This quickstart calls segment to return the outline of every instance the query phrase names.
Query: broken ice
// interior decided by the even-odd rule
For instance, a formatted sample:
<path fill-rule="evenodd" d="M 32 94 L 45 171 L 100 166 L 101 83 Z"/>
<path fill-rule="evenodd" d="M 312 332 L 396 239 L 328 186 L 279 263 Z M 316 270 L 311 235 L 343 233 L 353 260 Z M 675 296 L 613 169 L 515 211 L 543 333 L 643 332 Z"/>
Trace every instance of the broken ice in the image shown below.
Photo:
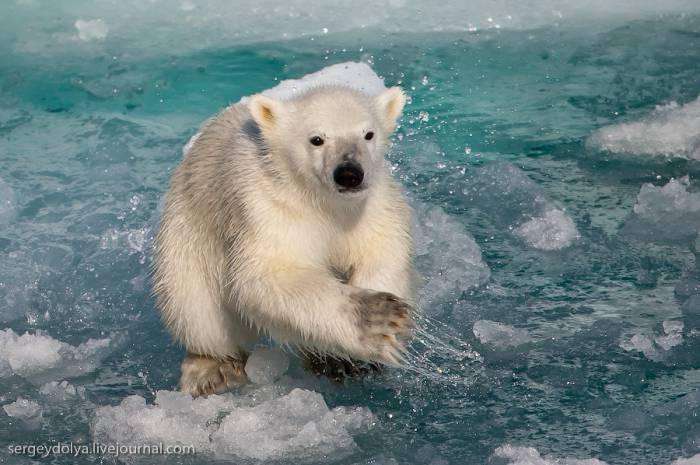
<path fill-rule="evenodd" d="M 110 339 L 91 339 L 77 346 L 73 346 L 55 339 L 47 335 L 38 333 L 34 334 L 26 333 L 20 336 L 11 329 L 0 330 L 0 378 L 15 375 L 19 375 L 38 385 L 55 378 L 68 378 L 82 375 L 93 371 L 110 350 Z"/>
<path fill-rule="evenodd" d="M 633 210 L 633 214 L 624 225 L 623 232 L 628 235 L 652 242 L 684 242 L 689 244 L 697 239 L 700 228 L 700 192 L 693 188 L 689 176 L 673 179 L 663 186 L 656 186 L 650 183 L 644 184 L 639 191 Z"/>
<path fill-rule="evenodd" d="M 3 409 L 8 416 L 16 418 L 24 422 L 29 428 L 34 429 L 40 427 L 42 420 L 42 408 L 38 403 L 31 400 L 20 397 L 18 397 L 16 401 L 8 404 L 3 405 Z"/>
<path fill-rule="evenodd" d="M 591 146 L 601 150 L 618 153 L 627 153 L 645 155 L 660 155 L 679 156 L 695 159 L 700 159 L 700 98 L 683 105 L 678 105 L 675 101 L 658 107 L 648 116 L 639 121 L 617 124 L 601 128 L 589 136 L 587 143 Z"/>
<path fill-rule="evenodd" d="M 368 409 L 360 407 L 339 407 L 329 409 L 320 393 L 296 388 L 285 394 L 280 386 L 268 385 L 243 394 L 228 394 L 192 399 L 188 394 L 168 391 L 157 391 L 154 404 L 149 404 L 141 396 L 129 396 L 116 406 L 98 407 L 92 427 L 94 440 L 127 444 L 140 444 L 146 442 L 161 442 L 168 444 L 194 445 L 198 453 L 213 455 L 229 460 L 239 458 L 266 461 L 284 458 L 319 458 L 331 453 L 339 457 L 356 447 L 351 434 L 368 430 L 373 424 L 373 416 Z"/>

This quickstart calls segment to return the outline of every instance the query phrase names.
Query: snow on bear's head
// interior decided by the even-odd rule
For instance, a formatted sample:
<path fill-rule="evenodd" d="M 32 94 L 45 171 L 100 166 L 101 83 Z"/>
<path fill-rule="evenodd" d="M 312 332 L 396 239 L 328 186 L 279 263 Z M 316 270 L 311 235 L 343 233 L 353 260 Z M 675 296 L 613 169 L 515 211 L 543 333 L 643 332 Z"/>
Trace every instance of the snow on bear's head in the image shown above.
<path fill-rule="evenodd" d="M 250 98 L 248 106 L 252 116 L 259 127 L 263 141 L 272 160 L 293 179 L 306 189 L 312 188 L 320 191 L 322 195 L 337 195 L 347 199 L 361 198 L 369 191 L 380 176 L 389 139 L 401 114 L 405 101 L 405 96 L 399 87 L 393 87 L 376 96 L 371 96 L 360 91 L 338 86 L 316 88 L 290 100 L 278 100 L 259 94 Z"/>

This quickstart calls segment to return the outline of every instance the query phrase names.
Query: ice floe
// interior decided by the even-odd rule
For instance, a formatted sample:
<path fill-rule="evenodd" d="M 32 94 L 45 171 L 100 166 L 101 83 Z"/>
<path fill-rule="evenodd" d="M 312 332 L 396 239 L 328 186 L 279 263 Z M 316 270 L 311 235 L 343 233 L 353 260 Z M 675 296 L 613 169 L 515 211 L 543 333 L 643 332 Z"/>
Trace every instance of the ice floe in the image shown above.
<path fill-rule="evenodd" d="M 298 79 L 291 79 L 282 81 L 276 86 L 262 92 L 265 96 L 281 100 L 287 100 L 317 87 L 332 85 L 342 86 L 361 91 L 370 95 L 377 95 L 386 89 L 384 82 L 373 70 L 368 64 L 360 62 L 344 62 L 325 67 L 319 71 L 304 76 Z"/>
<path fill-rule="evenodd" d="M 479 320 L 474 323 L 472 331 L 482 344 L 486 344 L 498 348 L 506 348 L 515 347 L 533 341 L 533 339 L 526 330 L 513 327 L 503 323 L 487 320 Z"/>
<path fill-rule="evenodd" d="M 50 380 L 75 377 L 92 372 L 109 352 L 111 347 L 109 338 L 101 339 L 90 339 L 76 347 L 55 339 L 47 335 L 39 333 L 34 334 L 26 333 L 20 336 L 11 329 L 0 330 L 0 378 L 18 374 L 36 384 L 42 384 Z"/>
<path fill-rule="evenodd" d="M 588 145 L 598 149 L 616 153 L 624 153 L 644 155 L 655 155 L 678 156 L 695 159 L 700 159 L 700 98 L 681 106 L 675 102 L 659 106 L 648 116 L 639 121 L 617 124 L 601 128 L 590 135 L 587 141 Z"/>
<path fill-rule="evenodd" d="M 159 390 L 152 405 L 138 395 L 126 397 L 119 405 L 96 408 L 92 429 L 94 440 L 124 444 L 141 444 L 150 442 L 167 444 L 194 445 L 198 454 L 205 454 L 225 459 L 252 459 L 268 461 L 286 458 L 306 459 L 322 457 L 332 452 L 337 457 L 356 448 L 352 435 L 372 427 L 375 418 L 368 409 L 359 407 L 338 407 L 330 409 L 325 402 L 322 395 L 316 392 L 295 388 L 289 392 L 277 385 L 267 385 L 242 394 L 229 393 L 193 399 L 188 394 Z"/>
<path fill-rule="evenodd" d="M 494 461 L 494 463 L 499 463 L 505 465 L 606 465 L 606 463 L 597 459 L 552 458 L 550 457 L 542 457 L 536 449 L 531 447 L 515 446 L 507 444 L 497 448 L 494 452 L 492 459 L 500 459 L 500 461 Z"/>
<path fill-rule="evenodd" d="M 700 191 L 691 187 L 691 179 L 687 176 L 676 179 L 672 179 L 666 184 L 662 186 L 656 186 L 650 183 L 644 184 L 641 188 L 633 209 L 633 215 L 628 219 L 623 228 L 623 233 L 651 242 L 685 242 L 689 244 L 697 239 L 700 228 Z"/>

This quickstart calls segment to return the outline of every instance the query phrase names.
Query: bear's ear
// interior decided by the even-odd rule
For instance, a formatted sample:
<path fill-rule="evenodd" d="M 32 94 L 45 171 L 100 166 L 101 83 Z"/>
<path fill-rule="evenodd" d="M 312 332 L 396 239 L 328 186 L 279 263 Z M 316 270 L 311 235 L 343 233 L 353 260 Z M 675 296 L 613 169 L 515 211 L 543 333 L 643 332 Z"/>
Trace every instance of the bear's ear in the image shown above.
<path fill-rule="evenodd" d="M 396 123 L 399 118 L 400 117 L 407 98 L 400 87 L 391 87 L 378 96 L 376 98 L 376 104 L 380 115 L 384 120 L 384 124 L 387 132 L 391 133 L 395 129 Z"/>
<path fill-rule="evenodd" d="M 249 109 L 253 118 L 263 132 L 271 130 L 278 125 L 283 111 L 283 103 L 260 94 L 258 94 L 251 97 L 248 104 Z"/>

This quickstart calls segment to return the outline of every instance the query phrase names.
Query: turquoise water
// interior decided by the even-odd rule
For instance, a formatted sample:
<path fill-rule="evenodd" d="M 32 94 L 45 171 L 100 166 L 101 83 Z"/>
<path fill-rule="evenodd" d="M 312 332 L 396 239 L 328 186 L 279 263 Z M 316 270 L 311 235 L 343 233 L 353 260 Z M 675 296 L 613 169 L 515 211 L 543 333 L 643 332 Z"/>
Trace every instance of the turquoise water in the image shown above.
<path fill-rule="evenodd" d="M 290 37 L 262 40 L 255 32 L 222 38 L 218 22 L 209 44 L 204 25 L 190 38 L 165 21 L 144 26 L 143 48 L 124 23 L 112 27 L 104 39 L 79 40 L 73 22 L 81 12 L 48 8 L 22 3 L 1 5 L 0 117 L 0 326 L 18 334 L 39 332 L 75 347 L 89 339 L 109 339 L 109 349 L 85 372 L 50 374 L 38 381 L 1 365 L 10 348 L 0 345 L 0 404 L 8 404 L 20 397 L 38 402 L 44 412 L 37 425 L 0 412 L 0 457 L 10 463 L 29 463 L 27 458 L 7 455 L 6 444 L 91 441 L 96 407 L 119 404 L 129 394 L 152 401 L 156 390 L 175 388 L 182 351 L 163 330 L 149 293 L 148 267 L 159 202 L 184 144 L 206 118 L 237 99 L 341 61 L 365 61 L 390 85 L 400 84 L 411 97 L 388 160 L 420 211 L 441 208 L 462 234 L 472 235 L 491 274 L 477 283 L 460 281 L 452 292 L 435 291 L 423 310 L 437 323 L 435 335 L 454 334 L 480 353 L 478 359 L 460 363 L 450 351 L 430 353 L 431 367 L 449 371 L 446 377 L 394 370 L 338 385 L 316 380 L 292 361 L 285 384 L 320 391 L 328 405 L 367 407 L 375 417 L 374 425 L 352 434 L 355 448 L 300 459 L 283 453 L 280 462 L 423 464 L 544 463 L 493 455 L 504 444 L 535 448 L 547 460 L 596 458 L 609 464 L 665 464 L 700 453 L 700 219 L 700 119 L 695 114 L 671 121 L 662 134 L 688 133 L 685 150 L 673 149 L 675 156 L 645 154 L 641 149 L 606 151 L 591 138 L 596 130 L 625 122 L 654 121 L 656 106 L 673 102 L 690 109 L 700 93 L 700 14 L 679 12 L 573 18 L 467 30 L 411 27 L 411 18 L 397 26 L 356 28 L 351 17 L 348 28 L 299 34 L 289 25 Z M 573 220 L 577 234 L 568 246 L 553 250 L 537 249 L 514 231 L 543 204 L 557 207 Z M 635 207 L 644 183 L 662 186 L 688 175 L 676 210 L 658 202 L 646 220 Z M 53 405 L 40 391 L 44 382 L 66 379 L 85 390 L 84 396 Z M 506 340 L 475 335 L 475 322 L 484 320 L 508 324 Z M 438 276 L 435 266 L 422 265 L 438 285 L 456 271 L 448 259 Z M 470 254 L 460 234 L 440 237 L 458 253 Z M 207 463 L 215 457 L 201 454 L 196 458 L 170 458 L 167 463 Z M 79 463 L 70 457 L 56 456 L 50 463 Z M 101 459 L 92 455 L 78 459 L 88 464 Z M 631 133 L 632 142 L 650 131 Z"/>

